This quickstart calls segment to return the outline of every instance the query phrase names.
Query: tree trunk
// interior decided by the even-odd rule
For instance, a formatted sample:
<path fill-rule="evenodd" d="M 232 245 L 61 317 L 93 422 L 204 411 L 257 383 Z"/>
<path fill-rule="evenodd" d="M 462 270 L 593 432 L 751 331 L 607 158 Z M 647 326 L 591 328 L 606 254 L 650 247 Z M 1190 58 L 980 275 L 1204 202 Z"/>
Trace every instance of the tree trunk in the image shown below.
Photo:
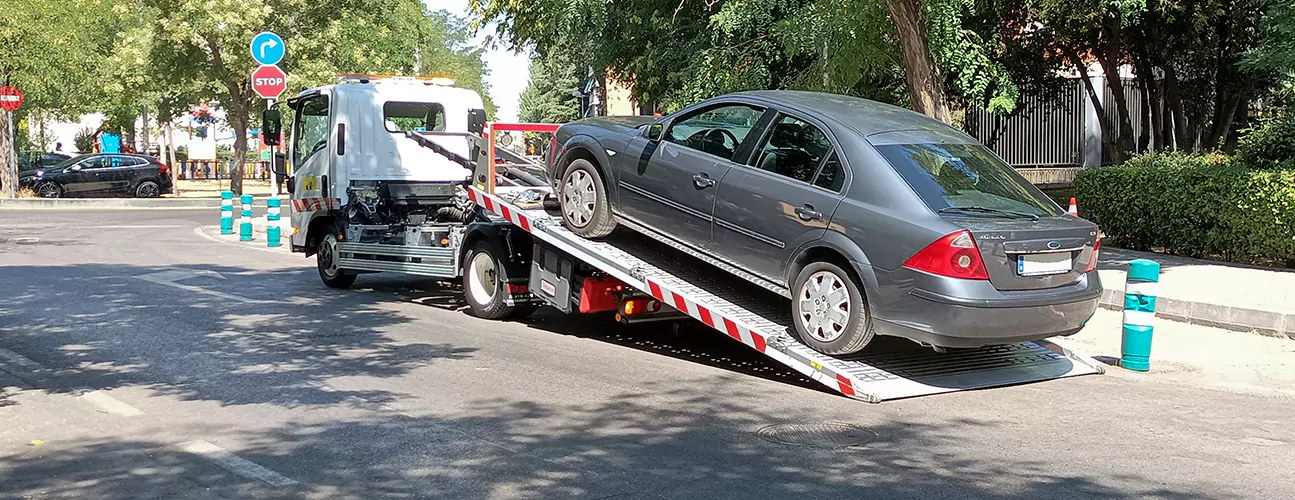
<path fill-rule="evenodd" d="M 1116 151 L 1116 146 L 1113 140 L 1112 127 L 1106 114 L 1103 106 L 1090 77 L 1087 67 L 1073 50 L 1067 55 L 1075 65 L 1080 74 L 1081 80 L 1087 95 L 1096 112 L 1101 133 L 1101 139 L 1105 150 L 1110 151 Z"/>
<path fill-rule="evenodd" d="M 1236 110 L 1241 100 L 1242 91 L 1232 91 L 1216 98 L 1216 104 L 1210 130 L 1205 140 L 1204 147 L 1211 150 L 1220 146 L 1226 139 L 1236 114 Z"/>
<path fill-rule="evenodd" d="M 243 182 L 246 153 L 248 149 L 247 133 L 249 125 L 249 111 L 250 105 L 246 99 L 241 99 L 235 105 L 234 115 L 229 119 L 235 133 L 234 156 L 230 171 L 230 190 L 240 197 L 243 193 Z"/>
<path fill-rule="evenodd" d="M 946 123 L 952 123 L 952 117 L 948 105 L 942 78 L 929 48 L 928 36 L 925 24 L 921 0 L 886 0 L 890 16 L 896 27 L 900 43 L 905 76 L 910 93 L 911 104 L 914 110 Z"/>
<path fill-rule="evenodd" d="M 173 196 L 179 197 L 181 192 L 178 186 L 179 175 L 179 171 L 176 160 L 172 123 L 168 120 L 163 126 L 162 134 L 164 134 L 165 148 L 162 155 L 167 159 L 167 163 L 170 167 L 170 173 L 172 184 Z"/>
<path fill-rule="evenodd" d="M 13 119 L 12 113 L 0 108 L 0 128 L 4 129 L 0 136 L 0 198 L 15 198 L 17 194 L 18 171 L 15 160 L 16 152 L 15 152 Z"/>
<path fill-rule="evenodd" d="M 1145 79 L 1139 77 L 1135 80 L 1138 85 L 1138 90 L 1141 94 L 1142 98 L 1142 109 L 1138 111 L 1143 119 L 1143 126 L 1139 134 L 1137 150 L 1141 152 L 1150 150 L 1151 133 L 1152 127 L 1148 126 L 1150 123 L 1150 118 L 1154 114 L 1151 108 L 1151 92 Z"/>
<path fill-rule="evenodd" d="M 1172 66 L 1164 67 L 1166 91 L 1165 96 L 1171 113 L 1175 139 L 1175 150 L 1190 150 L 1189 132 L 1178 86 L 1177 75 Z"/>
<path fill-rule="evenodd" d="M 1118 67 L 1112 58 L 1099 55 L 1097 58 L 1104 71 L 1106 84 L 1111 91 L 1117 113 L 1118 125 L 1118 135 L 1114 138 L 1115 150 L 1111 151 L 1111 158 L 1113 163 L 1121 163 L 1136 149 L 1136 145 L 1131 123 L 1128 103 L 1122 79 L 1119 74 Z"/>

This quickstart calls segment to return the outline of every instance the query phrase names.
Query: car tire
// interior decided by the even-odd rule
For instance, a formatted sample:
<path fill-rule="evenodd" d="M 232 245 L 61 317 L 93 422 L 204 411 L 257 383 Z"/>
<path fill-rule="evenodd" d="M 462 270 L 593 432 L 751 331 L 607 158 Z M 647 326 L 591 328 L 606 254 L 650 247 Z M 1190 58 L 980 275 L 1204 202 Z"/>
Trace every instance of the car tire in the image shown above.
<path fill-rule="evenodd" d="M 869 344 L 875 335 L 874 327 L 862 289 L 846 270 L 832 262 L 821 261 L 811 263 L 800 270 L 792 288 L 793 297 L 791 305 L 796 333 L 803 343 L 820 352 L 831 355 L 846 355 L 856 353 Z"/>
<path fill-rule="evenodd" d="M 36 185 L 34 190 L 40 198 L 58 198 L 62 196 L 64 192 L 62 187 L 57 183 L 53 181 L 45 181 Z"/>
<path fill-rule="evenodd" d="M 140 198 L 154 198 L 160 196 L 161 192 L 160 186 L 157 182 L 150 180 L 145 180 L 137 185 L 134 191 L 135 197 Z"/>
<path fill-rule="evenodd" d="M 580 236 L 587 238 L 596 238 L 604 236 L 612 232 L 616 226 L 611 211 L 604 180 L 592 163 L 584 159 L 573 160 L 564 173 L 558 188 L 558 197 L 564 225 L 570 230 Z"/>
<path fill-rule="evenodd" d="M 462 273 L 464 297 L 470 308 L 471 313 L 479 318 L 495 320 L 504 319 L 520 319 L 528 316 L 536 310 L 539 305 L 532 303 L 508 304 L 508 296 L 502 274 L 503 264 L 493 252 L 494 247 L 486 241 L 480 241 L 473 245 L 464 258 Z"/>
<path fill-rule="evenodd" d="M 316 250 L 317 266 L 320 277 L 324 284 L 330 288 L 343 289 L 350 288 L 356 280 L 357 274 L 339 268 L 336 264 L 338 239 L 335 234 L 329 233 L 319 240 Z"/>

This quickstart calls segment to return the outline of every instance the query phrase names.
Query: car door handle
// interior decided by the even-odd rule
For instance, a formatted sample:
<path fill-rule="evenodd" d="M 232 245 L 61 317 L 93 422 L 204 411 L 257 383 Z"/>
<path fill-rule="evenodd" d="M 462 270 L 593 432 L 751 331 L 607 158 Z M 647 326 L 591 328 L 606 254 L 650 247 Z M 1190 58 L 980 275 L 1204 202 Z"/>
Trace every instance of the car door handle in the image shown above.
<path fill-rule="evenodd" d="M 707 174 L 703 173 L 693 174 L 692 178 L 695 186 L 699 189 L 704 189 L 715 186 L 716 181 L 710 178 Z"/>
<path fill-rule="evenodd" d="M 795 212 L 800 219 L 806 221 L 820 220 L 824 217 L 822 213 L 814 210 L 812 206 L 808 205 L 804 205 L 795 208 Z"/>

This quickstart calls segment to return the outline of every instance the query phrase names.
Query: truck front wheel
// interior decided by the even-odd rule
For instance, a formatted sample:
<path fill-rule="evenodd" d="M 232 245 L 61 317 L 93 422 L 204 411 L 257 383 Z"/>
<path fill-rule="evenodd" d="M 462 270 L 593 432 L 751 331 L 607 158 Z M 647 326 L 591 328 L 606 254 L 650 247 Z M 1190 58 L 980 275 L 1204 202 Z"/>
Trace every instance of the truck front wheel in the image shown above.
<path fill-rule="evenodd" d="M 338 241 L 335 234 L 329 233 L 320 239 L 316 251 L 317 265 L 320 276 L 325 285 L 331 288 L 345 289 L 351 287 L 357 278 L 356 274 L 341 269 L 337 264 L 337 247 Z"/>
<path fill-rule="evenodd" d="M 502 264 L 495 255 L 493 246 L 486 241 L 480 241 L 473 245 L 464 258 L 462 271 L 464 295 L 473 315 L 485 319 L 502 319 L 526 317 L 537 309 L 533 303 L 509 304 L 506 283 L 502 281 Z"/>

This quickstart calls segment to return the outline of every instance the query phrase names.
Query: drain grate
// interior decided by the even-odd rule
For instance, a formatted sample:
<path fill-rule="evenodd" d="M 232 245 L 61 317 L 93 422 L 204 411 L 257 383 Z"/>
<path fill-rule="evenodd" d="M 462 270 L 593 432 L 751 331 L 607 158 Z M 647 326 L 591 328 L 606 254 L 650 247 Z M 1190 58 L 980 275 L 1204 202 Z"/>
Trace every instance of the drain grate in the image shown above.
<path fill-rule="evenodd" d="M 762 438 L 775 443 L 796 446 L 826 448 L 839 448 L 866 444 L 877 438 L 876 433 L 861 426 L 845 423 L 828 422 L 827 423 L 789 424 L 772 425 L 760 429 L 756 434 Z"/>

